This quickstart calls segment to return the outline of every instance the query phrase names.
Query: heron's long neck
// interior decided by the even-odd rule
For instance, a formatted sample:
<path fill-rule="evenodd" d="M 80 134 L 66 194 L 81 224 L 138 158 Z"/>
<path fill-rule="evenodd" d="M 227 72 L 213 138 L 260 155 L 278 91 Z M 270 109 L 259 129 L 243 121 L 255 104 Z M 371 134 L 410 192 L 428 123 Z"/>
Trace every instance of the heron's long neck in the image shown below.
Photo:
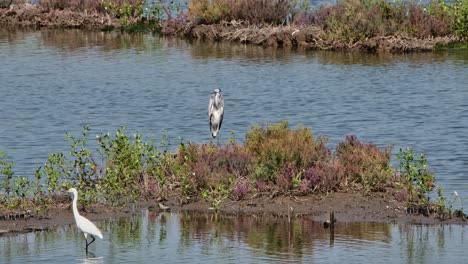
<path fill-rule="evenodd" d="M 217 109 L 218 107 L 219 109 L 221 102 L 221 96 L 218 94 L 216 94 L 214 102 Z"/>

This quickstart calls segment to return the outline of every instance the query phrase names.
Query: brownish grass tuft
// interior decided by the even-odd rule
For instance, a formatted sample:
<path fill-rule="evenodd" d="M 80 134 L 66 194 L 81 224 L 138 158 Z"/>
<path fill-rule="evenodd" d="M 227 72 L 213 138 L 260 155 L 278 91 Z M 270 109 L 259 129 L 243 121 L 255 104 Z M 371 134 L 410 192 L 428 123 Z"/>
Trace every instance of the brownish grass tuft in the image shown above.
<path fill-rule="evenodd" d="M 189 9 L 189 16 L 193 18 L 201 18 L 207 23 L 217 23 L 221 21 L 242 20 L 254 24 L 271 24 L 278 25 L 284 23 L 287 17 L 291 12 L 289 0 L 272 0 L 268 1 L 262 0 L 191 0 L 188 5 Z"/>
<path fill-rule="evenodd" d="M 336 157 L 338 161 L 343 168 L 345 185 L 350 184 L 362 186 L 364 189 L 373 190 L 379 190 L 392 182 L 394 178 L 394 172 L 391 168 L 390 164 L 391 154 L 391 146 L 384 149 L 379 149 L 376 145 L 372 144 L 363 143 L 355 136 L 348 136 L 345 140 L 337 145 L 336 150 Z"/>
<path fill-rule="evenodd" d="M 287 121 L 278 124 L 263 126 L 264 127 L 256 126 L 252 127 L 251 131 L 247 132 L 245 146 L 256 158 L 256 178 L 262 180 L 275 182 L 283 167 L 287 164 L 301 170 L 308 168 L 319 160 L 326 159 L 329 153 L 325 145 L 327 139 L 321 138 L 315 140 L 310 129 L 304 128 L 293 130 L 289 129 Z"/>

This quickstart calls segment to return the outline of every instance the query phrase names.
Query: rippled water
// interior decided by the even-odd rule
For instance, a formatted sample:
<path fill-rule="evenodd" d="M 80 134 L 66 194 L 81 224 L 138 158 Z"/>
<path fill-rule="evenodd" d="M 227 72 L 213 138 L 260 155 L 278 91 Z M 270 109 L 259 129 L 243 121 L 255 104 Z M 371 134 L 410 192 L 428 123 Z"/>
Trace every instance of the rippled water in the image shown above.
<path fill-rule="evenodd" d="M 295 219 L 289 222 L 285 218 L 233 217 L 196 214 L 179 214 L 146 212 L 141 215 L 115 221 L 97 222 L 98 227 L 104 232 L 104 240 L 98 240 L 90 246 L 90 254 L 86 256 L 83 238 L 74 225 L 61 227 L 45 232 L 38 232 L 9 237 L 0 237 L 0 263 L 46 262 L 51 263 L 141 263 L 147 262 L 155 263 L 366 263 L 370 262 L 375 263 L 458 263 L 466 258 L 466 242 L 468 235 L 464 226 L 432 226 L 398 225 L 378 223 L 338 223 L 333 231 L 326 229 L 319 223 L 311 221 L 307 218 Z"/>
<path fill-rule="evenodd" d="M 354 134 L 364 141 L 376 143 L 381 146 L 393 145 L 396 151 L 401 147 L 411 147 L 417 152 L 426 153 L 441 186 L 451 192 L 455 190 L 468 198 L 468 129 L 468 51 L 464 50 L 403 54 L 374 54 L 277 50 L 236 44 L 195 42 L 147 35 L 129 35 L 117 33 L 85 32 L 74 30 L 10 31 L 0 28 L 0 150 L 4 151 L 15 164 L 16 175 L 32 176 L 36 168 L 45 162 L 49 153 L 69 151 L 69 142 L 65 142 L 65 131 L 79 136 L 85 124 L 90 124 L 94 135 L 104 131 L 114 133 L 119 126 L 126 125 L 128 133 L 141 132 L 145 137 L 167 135 L 174 147 L 179 138 L 198 143 L 208 141 L 207 103 L 210 92 L 217 87 L 222 88 L 226 102 L 226 112 L 220 137 L 223 142 L 234 133 L 240 141 L 252 124 L 276 122 L 287 119 L 293 127 L 301 124 L 313 128 L 314 134 L 328 136 L 331 148 L 349 134 Z"/>

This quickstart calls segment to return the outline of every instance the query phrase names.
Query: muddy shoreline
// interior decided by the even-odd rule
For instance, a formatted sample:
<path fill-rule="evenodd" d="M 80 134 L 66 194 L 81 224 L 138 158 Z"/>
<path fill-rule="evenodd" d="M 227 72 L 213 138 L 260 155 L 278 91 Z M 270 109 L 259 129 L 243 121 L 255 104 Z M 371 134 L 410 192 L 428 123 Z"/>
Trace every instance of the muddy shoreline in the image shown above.
<path fill-rule="evenodd" d="M 466 225 L 468 222 L 464 219 L 457 217 L 442 220 L 434 216 L 415 215 L 407 213 L 405 205 L 382 193 L 375 193 L 369 196 L 358 193 L 350 193 L 338 192 L 323 196 L 316 195 L 300 196 L 279 196 L 272 198 L 267 196 L 255 197 L 239 201 L 228 200 L 224 202 L 218 214 L 237 215 L 258 215 L 291 218 L 307 218 L 322 223 L 326 221 L 330 211 L 334 212 L 337 222 L 371 222 L 405 224 L 428 224 L 433 225 L 444 224 Z M 55 226 L 74 224 L 70 202 L 61 203 L 50 209 L 45 213 L 36 214 L 29 210 L 0 209 L 0 236 L 8 236 L 37 231 L 48 230 Z M 98 205 L 92 205 L 84 210 L 80 205 L 81 214 L 94 221 L 105 220 L 112 220 L 137 214 L 146 209 L 153 211 L 160 211 L 159 201 L 144 201 L 121 208 Z M 181 205 L 175 196 L 163 202 L 173 212 L 183 212 L 214 213 L 209 204 L 202 200 L 187 204 Z"/>
<path fill-rule="evenodd" d="M 201 24 L 195 21 L 190 21 L 185 24 L 177 26 L 176 30 L 172 29 L 167 34 L 194 40 L 223 41 L 257 45 L 265 47 L 290 48 L 308 50 L 362 51 L 369 52 L 402 52 L 431 51 L 439 47 L 447 47 L 454 44 L 467 42 L 467 40 L 456 36 L 432 37 L 424 39 L 405 36 L 379 36 L 352 42 L 341 41 L 327 38 L 325 33 L 322 29 L 312 26 L 305 27 L 283 26 L 267 26 L 261 27 L 249 25 L 241 21 L 222 22 L 218 24 Z M 8 8 L 0 8 L 0 26 L 11 28 L 27 27 L 36 29 L 47 28 L 57 28 L 61 29 L 74 28 L 89 30 L 109 31 L 114 30 L 126 30 L 118 19 L 107 14 L 95 12 L 77 12 L 69 10 L 45 10 L 36 5 L 25 4 L 20 6 L 13 5 Z M 140 30 L 145 31 L 144 18 L 135 18 L 131 25 L 141 24 Z"/>

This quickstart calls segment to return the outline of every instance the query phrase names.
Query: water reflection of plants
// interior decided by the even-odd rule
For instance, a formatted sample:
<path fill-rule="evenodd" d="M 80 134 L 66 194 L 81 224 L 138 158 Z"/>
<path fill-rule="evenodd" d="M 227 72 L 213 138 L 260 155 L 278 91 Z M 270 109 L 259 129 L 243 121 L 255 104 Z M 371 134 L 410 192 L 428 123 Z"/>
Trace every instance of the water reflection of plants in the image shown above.
<path fill-rule="evenodd" d="M 180 214 L 181 236 L 181 247 L 193 247 L 194 241 L 212 247 L 229 247 L 226 241 L 243 243 L 254 249 L 262 249 L 258 252 L 264 252 L 268 255 L 284 258 L 284 257 L 298 259 L 314 254 L 313 249 L 330 244 L 330 232 L 320 223 L 312 221 L 307 218 L 297 218 L 290 221 L 283 217 L 265 216 L 231 215 L 219 215 L 215 218 L 213 214 L 194 213 L 193 212 Z M 363 243 L 374 243 L 374 241 L 387 242 L 391 241 L 391 225 L 380 223 L 339 223 L 336 229 L 336 234 L 342 237 L 347 237 L 351 239 L 358 239 Z"/>
<path fill-rule="evenodd" d="M 216 248 L 229 247 L 226 243 L 240 242 L 244 243 L 253 248 L 263 249 L 269 255 L 284 255 L 281 253 L 290 252 L 295 257 L 300 257 L 304 249 L 312 247 L 313 235 L 318 239 L 327 239 L 326 232 L 321 225 L 317 223 L 310 225 L 311 221 L 300 219 L 289 222 L 284 218 L 260 217 L 254 217 L 241 215 L 233 216 L 220 215 L 216 216 L 209 214 L 187 213 L 182 213 L 180 217 L 181 230 L 185 230 L 181 234 L 181 246 L 187 247 L 193 246 L 194 241 Z M 317 229 L 310 231 L 311 226 Z"/>
<path fill-rule="evenodd" d="M 245 144 L 241 145 L 233 138 L 223 145 L 185 143 L 181 139 L 175 152 L 168 150 L 169 143 L 164 136 L 157 145 L 153 138 L 144 143 L 141 134 L 127 135 L 123 126 L 113 135 L 102 133 L 96 136 L 97 152 L 89 148 L 90 126 L 85 126 L 82 134 L 78 136 L 67 134 L 71 150 L 66 154 L 53 152 L 44 164 L 36 170 L 34 180 L 21 176 L 16 178 L 13 171 L 14 164 L 8 161 L 6 154 L 0 153 L 0 174 L 4 178 L 0 181 L 1 199 L 2 206 L 24 208 L 33 206 L 39 211 L 60 200 L 58 194 L 62 189 L 74 186 L 79 189 L 81 204 L 103 203 L 111 205 L 120 205 L 146 199 L 164 199 L 175 195 L 182 203 L 205 199 L 216 211 L 221 208 L 225 200 L 240 200 L 259 195 L 306 195 L 310 194 L 325 195 L 329 192 L 340 191 L 361 192 L 367 194 L 392 191 L 401 202 L 407 202 L 412 212 L 443 215 L 448 216 L 454 211 L 453 204 L 447 207 L 441 190 L 437 201 L 431 203 L 429 194 L 435 187 L 435 176 L 430 170 L 425 155 L 417 155 L 410 149 L 401 150 L 396 156 L 399 161 L 399 168 L 394 168 L 390 165 L 391 147 L 380 148 L 373 144 L 361 142 L 356 136 L 348 136 L 333 149 L 326 146 L 327 138 L 315 137 L 309 128 L 290 129 L 287 122 L 254 127 L 246 133 Z"/>

